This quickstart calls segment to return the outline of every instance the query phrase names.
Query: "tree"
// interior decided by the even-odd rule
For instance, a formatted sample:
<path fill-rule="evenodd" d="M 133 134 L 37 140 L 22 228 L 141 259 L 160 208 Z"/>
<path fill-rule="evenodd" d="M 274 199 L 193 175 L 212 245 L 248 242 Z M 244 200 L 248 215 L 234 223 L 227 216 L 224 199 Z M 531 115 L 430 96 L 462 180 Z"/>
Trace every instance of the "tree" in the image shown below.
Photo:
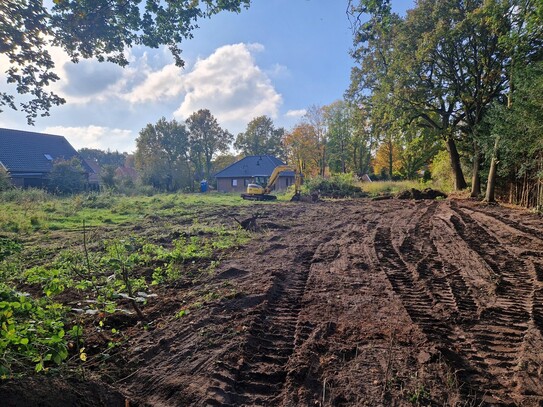
<path fill-rule="evenodd" d="M 169 191 L 177 190 L 184 186 L 188 185 L 190 176 L 190 169 L 188 161 L 188 131 L 185 125 L 173 120 L 168 122 L 163 116 L 155 125 L 149 124 L 139 132 L 139 136 L 136 141 L 135 165 L 141 171 L 142 181 L 157 188 Z"/>
<path fill-rule="evenodd" d="M 520 68 L 515 72 L 514 81 L 517 84 L 510 98 L 511 102 L 496 103 L 487 116 L 485 126 L 482 132 L 488 134 L 486 149 L 490 154 L 494 152 L 492 141 L 496 139 L 496 135 L 500 135 L 500 147 L 499 151 L 500 171 L 495 167 L 496 172 L 508 177 L 514 184 L 521 179 L 522 186 L 519 193 L 512 193 L 514 202 L 527 206 L 535 206 L 540 207 L 543 203 L 543 189 L 540 184 L 543 177 L 543 102 L 541 98 L 543 91 L 543 62 L 538 62 Z M 494 198 L 492 189 L 490 198 Z"/>
<path fill-rule="evenodd" d="M 543 59 L 543 3 L 535 1 L 502 0 L 502 7 L 493 15 L 492 21 L 494 25 L 503 18 L 507 19 L 509 30 L 504 32 L 500 32 L 500 41 L 506 53 L 510 59 L 510 63 L 506 68 L 506 75 L 509 79 L 509 84 L 507 100 L 507 107 L 511 109 L 516 86 L 514 78 L 517 72 L 521 71 L 528 66 Z M 494 202 L 494 190 L 496 182 L 499 146 L 500 146 L 500 135 L 495 133 L 488 182 L 484 201 Z M 504 8 L 507 12 L 503 12 Z"/>
<path fill-rule="evenodd" d="M 101 167 L 107 165 L 115 167 L 121 167 L 125 165 L 125 162 L 128 155 L 127 153 L 120 153 L 117 151 L 111 151 L 109 150 L 105 151 L 98 149 L 87 148 L 83 148 L 77 151 L 83 159 L 87 160 L 91 160 L 97 162 Z"/>
<path fill-rule="evenodd" d="M 460 154 L 457 147 L 458 140 L 473 138 L 472 134 L 477 124 L 481 121 L 486 107 L 501 94 L 507 81 L 502 69 L 508 60 L 500 44 L 500 35 L 509 27 L 506 20 L 489 18 L 500 14 L 497 10 L 505 11 L 498 2 L 488 2 L 481 0 L 467 2 L 422 0 L 402 19 L 391 14 L 388 1 L 361 0 L 361 4 L 373 13 L 368 23 L 362 24 L 357 39 L 362 44 L 353 55 L 361 60 L 361 67 L 353 72 L 353 85 L 355 89 L 361 85 L 370 86 L 372 109 L 378 112 L 387 112 L 392 117 L 400 120 L 403 126 L 414 124 L 430 128 L 445 141 L 455 179 L 456 189 L 464 189 L 466 184 L 460 163 Z"/>
<path fill-rule="evenodd" d="M 178 66 L 183 66 L 179 44 L 184 40 L 192 37 L 198 19 L 208 17 L 223 11 L 239 12 L 242 6 L 249 7 L 250 0 L 213 0 L 191 1 L 129 0 L 120 1 L 100 0 L 87 1 L 75 0 L 53 0 L 53 6 L 48 10 L 38 0 L 3 0 L 0 4 L 0 54 L 4 54 L 10 59 L 6 70 L 8 83 L 15 85 L 17 94 L 29 95 L 29 99 L 20 103 L 20 107 L 25 113 L 29 123 L 33 123 L 38 114 L 46 116 L 52 106 L 64 103 L 64 99 L 53 93 L 45 90 L 50 83 L 60 79 L 53 71 L 54 64 L 46 48 L 48 44 L 62 47 L 75 63 L 81 58 L 96 58 L 100 61 L 108 61 L 124 66 L 128 64 L 124 50 L 135 45 L 142 45 L 154 48 L 164 45 L 169 46 Z M 0 108 L 4 105 L 16 110 L 14 94 L 3 92 L 0 96 Z"/>
<path fill-rule="evenodd" d="M 195 167 L 197 179 L 211 179 L 212 160 L 217 152 L 227 152 L 233 139 L 233 135 L 220 127 L 215 117 L 206 109 L 201 109 L 190 116 L 186 121 L 189 131 L 190 158 Z"/>
<path fill-rule="evenodd" d="M 49 176 L 47 187 L 48 190 L 54 193 L 65 194 L 72 194 L 82 192 L 85 188 L 87 184 L 86 176 L 81 163 L 77 157 L 74 157 L 69 160 L 64 160 L 60 159 L 55 161 Z"/>
<path fill-rule="evenodd" d="M 284 150 L 281 142 L 285 132 L 284 128 L 275 129 L 271 118 L 264 116 L 258 116 L 248 123 L 246 131 L 237 135 L 234 147 L 244 155 L 271 155 L 280 158 L 284 158 Z"/>
<path fill-rule="evenodd" d="M 366 109 L 355 106 L 351 106 L 352 112 L 351 118 L 353 131 L 351 143 L 352 168 L 353 172 L 361 176 L 362 175 L 370 172 L 370 164 L 375 140 L 371 131 L 370 122 Z"/>
<path fill-rule="evenodd" d="M 400 175 L 402 164 L 401 160 L 402 150 L 401 146 L 391 138 L 381 143 L 377 150 L 373 163 L 373 169 L 375 174 L 379 176 L 385 177 L 390 180 Z"/>
<path fill-rule="evenodd" d="M 352 143 L 351 110 L 345 101 L 337 101 L 323 108 L 323 112 L 326 123 L 327 131 L 327 144 L 328 156 L 327 161 L 332 171 L 346 173 L 350 164 L 350 147 Z"/>
<path fill-rule="evenodd" d="M 307 123 L 300 123 L 293 128 L 293 130 L 284 135 L 284 143 L 288 158 L 288 162 L 293 163 L 302 163 L 302 171 L 304 176 L 313 176 L 320 175 L 321 149 L 314 127 Z"/>
<path fill-rule="evenodd" d="M 324 109 L 322 106 L 312 105 L 307 110 L 304 119 L 313 129 L 313 136 L 315 140 L 317 151 L 317 162 L 319 175 L 324 176 L 325 174 L 327 163 L 327 154 L 326 150 L 327 142 L 327 131 L 326 122 L 324 114 Z"/>

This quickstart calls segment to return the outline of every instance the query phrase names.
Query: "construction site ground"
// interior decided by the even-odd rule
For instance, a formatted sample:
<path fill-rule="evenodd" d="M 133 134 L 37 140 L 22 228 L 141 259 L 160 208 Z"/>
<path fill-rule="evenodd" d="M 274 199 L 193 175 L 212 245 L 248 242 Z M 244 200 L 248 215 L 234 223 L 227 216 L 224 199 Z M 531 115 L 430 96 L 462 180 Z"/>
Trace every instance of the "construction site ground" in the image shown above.
<path fill-rule="evenodd" d="M 261 214 L 251 243 L 223 259 L 213 275 L 195 285 L 177 287 L 147 306 L 146 313 L 157 316 L 153 329 L 135 328 L 113 365 L 98 368 L 77 379 L 47 378 L 27 380 L 0 388 L 9 405 L 221 406 L 543 406 L 543 220 L 531 212 L 463 200 L 383 200 L 357 199 L 310 203 L 280 203 L 254 206 Z M 250 216 L 252 206 L 237 210 L 236 216 Z M 22 404 L 16 404 L 22 393 L 33 389 Z M 215 213 L 217 218 L 226 219 L 229 213 Z M 178 313 L 186 304 L 187 312 Z"/>

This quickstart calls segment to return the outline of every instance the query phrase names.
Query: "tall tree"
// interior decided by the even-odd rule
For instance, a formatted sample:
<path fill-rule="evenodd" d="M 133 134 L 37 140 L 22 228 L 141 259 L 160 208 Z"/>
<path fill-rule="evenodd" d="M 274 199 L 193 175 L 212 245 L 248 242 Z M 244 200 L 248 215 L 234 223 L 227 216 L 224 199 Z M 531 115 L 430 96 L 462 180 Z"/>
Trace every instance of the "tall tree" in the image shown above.
<path fill-rule="evenodd" d="M 9 61 L 5 71 L 8 84 L 15 84 L 15 92 L 29 97 L 20 104 L 20 108 L 25 112 L 29 123 L 33 123 L 38 114 L 47 115 L 51 107 L 66 102 L 61 97 L 45 89 L 59 77 L 53 72 L 54 64 L 45 45 L 50 44 L 62 47 L 75 62 L 82 58 L 96 58 L 100 61 L 110 61 L 124 66 L 128 64 L 125 50 L 135 45 L 143 45 L 154 48 L 164 45 L 169 46 L 178 66 L 183 66 L 179 45 L 185 39 L 192 38 L 197 20 L 225 11 L 239 12 L 243 6 L 248 7 L 251 0 L 211 0 L 189 1 L 131 0 L 116 1 L 104 0 L 83 1 L 79 0 L 54 0 L 52 7 L 48 9 L 39 0 L 1 0 L 0 5 L 0 54 L 5 54 Z M 4 91 L 0 96 L 0 106 L 17 107 L 14 95 Z"/>
<path fill-rule="evenodd" d="M 213 159 L 216 153 L 221 152 L 227 152 L 233 139 L 233 135 L 220 127 L 215 117 L 206 109 L 201 109 L 191 115 L 186 121 L 189 131 L 190 157 L 196 169 L 196 177 L 200 179 L 210 179 Z"/>
<path fill-rule="evenodd" d="M 541 1 L 504 0 L 495 2 L 502 7 L 496 7 L 496 11 L 491 16 L 494 25 L 506 19 L 510 30 L 500 32 L 500 42 L 510 60 L 505 73 L 509 80 L 507 100 L 507 107 L 511 108 L 513 104 L 513 98 L 516 87 L 515 78 L 516 74 L 523 71 L 526 67 L 543 59 L 543 5 Z M 501 135 L 494 134 L 494 141 L 491 155 L 492 155 L 486 192 L 485 200 L 492 203 L 495 199 L 494 192 L 497 174 L 498 154 L 501 139 Z"/>
<path fill-rule="evenodd" d="M 139 136 L 136 140 L 137 144 L 135 158 L 136 167 L 141 173 L 143 182 L 150 184 L 157 188 L 169 191 L 175 191 L 188 184 L 190 173 L 190 167 L 188 161 L 188 132 L 185 125 L 174 120 L 168 121 L 163 117 L 155 124 L 149 124 L 139 132 Z"/>
<path fill-rule="evenodd" d="M 369 116 L 366 109 L 355 105 L 351 105 L 352 113 L 351 117 L 353 133 L 351 143 L 351 152 L 352 168 L 355 173 L 361 176 L 362 175 L 370 172 L 370 164 L 375 141 L 371 127 Z"/>
<path fill-rule="evenodd" d="M 259 116 L 249 122 L 244 133 L 239 133 L 233 146 L 244 155 L 271 155 L 279 158 L 284 159 L 284 150 L 281 142 L 285 132 L 283 128 L 275 129 L 272 119 L 267 116 Z"/>
<path fill-rule="evenodd" d="M 293 130 L 285 134 L 284 143 L 288 158 L 288 163 L 302 163 L 302 171 L 304 176 L 313 176 L 320 175 L 321 151 L 320 146 L 318 142 L 318 138 L 315 133 L 315 128 L 307 123 L 300 123 L 293 128 Z"/>
<path fill-rule="evenodd" d="M 362 44 L 355 56 L 362 60 L 362 68 L 353 72 L 355 88 L 358 84 L 372 83 L 372 109 L 390 110 L 390 106 L 395 107 L 391 114 L 406 125 L 413 123 L 434 129 L 445 141 L 455 179 L 456 190 L 467 186 L 463 175 L 457 143 L 467 136 L 472 139 L 475 127 L 482 119 L 485 108 L 502 93 L 507 79 L 503 74 L 503 67 L 507 62 L 507 56 L 500 45 L 500 33 L 507 30 L 507 23 L 504 19 L 497 21 L 490 18 L 500 7 L 497 1 L 474 0 L 469 2 L 420 0 L 403 20 L 388 14 L 382 14 L 382 10 L 388 11 L 388 7 L 377 7 L 369 23 L 363 24 L 359 38 Z M 388 5 L 388 1 L 378 1 L 362 0 L 361 3 Z"/>
<path fill-rule="evenodd" d="M 312 133 L 316 143 L 318 156 L 317 161 L 319 175 L 324 176 L 325 174 L 327 163 L 327 153 L 326 148 L 328 140 L 327 139 L 327 132 L 326 121 L 324 115 L 324 110 L 323 106 L 313 105 L 307 109 L 304 119 L 313 129 Z"/>
<path fill-rule="evenodd" d="M 346 102 L 339 100 L 323 108 L 323 112 L 327 127 L 328 134 L 327 137 L 328 162 L 331 170 L 338 172 L 346 173 L 351 167 L 351 156 L 350 152 L 352 143 L 352 136 L 353 132 L 351 127 L 352 123 L 351 116 L 351 110 Z"/>
<path fill-rule="evenodd" d="M 543 203 L 543 190 L 542 186 L 543 172 L 543 100 L 541 96 L 543 92 L 543 61 L 542 61 L 519 68 L 514 75 L 515 89 L 510 98 L 512 102 L 508 105 L 506 101 L 494 105 L 486 119 L 486 127 L 481 131 L 491 136 L 486 139 L 486 150 L 492 153 L 493 147 L 492 142 L 495 143 L 496 135 L 500 135 L 500 171 L 495 167 L 496 173 L 506 176 L 512 181 L 513 185 L 520 181 L 521 187 L 516 189 L 520 192 L 511 194 L 512 203 L 528 206 L 536 206 L 540 208 Z"/>

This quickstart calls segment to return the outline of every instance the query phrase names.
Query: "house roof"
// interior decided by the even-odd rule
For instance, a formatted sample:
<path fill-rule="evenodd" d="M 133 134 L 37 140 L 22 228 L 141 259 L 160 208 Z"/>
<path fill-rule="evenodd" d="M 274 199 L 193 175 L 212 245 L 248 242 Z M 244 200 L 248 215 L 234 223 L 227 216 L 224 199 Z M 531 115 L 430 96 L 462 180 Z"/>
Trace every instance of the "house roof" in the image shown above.
<path fill-rule="evenodd" d="M 40 133 L 0 128 L 0 164 L 4 166 L 10 173 L 46 173 L 51 171 L 54 160 L 61 159 L 70 159 L 75 156 L 80 158 L 78 153 L 63 136 L 52 135 Z M 90 173 L 94 172 L 86 162 L 82 159 L 82 164 L 85 170 Z"/>
<path fill-rule="evenodd" d="M 232 164 L 214 175 L 217 178 L 253 177 L 260 176 L 269 177 L 277 166 L 285 164 L 281 160 L 273 156 L 267 155 L 262 155 L 258 156 L 248 156 Z M 294 176 L 294 171 L 284 171 L 280 176 Z"/>

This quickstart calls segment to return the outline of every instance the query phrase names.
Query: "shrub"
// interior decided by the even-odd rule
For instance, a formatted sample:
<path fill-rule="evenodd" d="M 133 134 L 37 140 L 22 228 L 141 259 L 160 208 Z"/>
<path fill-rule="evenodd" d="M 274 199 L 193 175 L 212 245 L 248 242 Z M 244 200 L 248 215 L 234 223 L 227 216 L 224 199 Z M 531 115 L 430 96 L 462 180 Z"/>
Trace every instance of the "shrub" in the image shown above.
<path fill-rule="evenodd" d="M 59 364 L 68 357 L 68 341 L 71 337 L 72 331 L 65 332 L 64 325 L 65 310 L 59 305 L 51 302 L 44 298 L 37 300 L 14 290 L 4 284 L 0 283 L 0 338 L 0 377 L 5 378 L 25 370 L 28 364 L 33 364 L 37 372 L 44 370 L 52 364 Z"/>
<path fill-rule="evenodd" d="M 437 189 L 448 192 L 452 191 L 454 188 L 454 180 L 450 164 L 448 152 L 446 150 L 442 150 L 435 156 L 430 166 L 430 168 L 433 184 Z"/>
<path fill-rule="evenodd" d="M 331 178 L 317 177 L 313 178 L 306 181 L 303 186 L 303 193 L 310 194 L 318 193 L 322 197 L 338 198 L 353 197 L 360 197 L 365 196 L 365 194 L 360 187 L 353 185 L 357 181 L 353 174 L 341 174 L 330 177 Z"/>
<path fill-rule="evenodd" d="M 0 167 L 0 191 L 4 191 L 12 188 L 12 186 L 9 174 L 3 167 Z"/>
<path fill-rule="evenodd" d="M 70 160 L 57 160 L 54 164 L 49 178 L 48 189 L 50 192 L 62 194 L 70 194 L 82 192 L 85 189 L 87 182 L 81 163 L 78 159 L 74 157 Z"/>

